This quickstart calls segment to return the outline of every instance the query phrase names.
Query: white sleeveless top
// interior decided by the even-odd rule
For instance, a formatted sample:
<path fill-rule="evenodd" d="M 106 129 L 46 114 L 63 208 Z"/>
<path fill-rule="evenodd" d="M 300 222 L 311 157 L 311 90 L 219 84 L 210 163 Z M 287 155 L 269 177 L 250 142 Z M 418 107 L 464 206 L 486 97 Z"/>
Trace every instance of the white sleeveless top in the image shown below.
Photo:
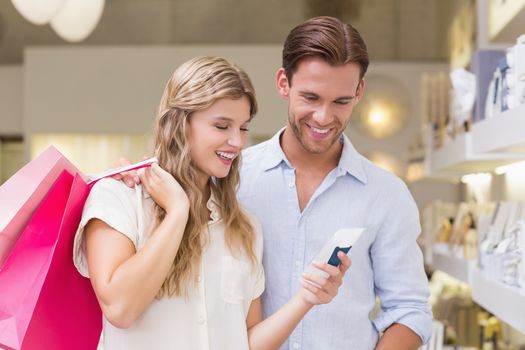
<path fill-rule="evenodd" d="M 255 250 L 257 258 L 257 265 L 254 269 L 246 257 L 236 258 L 232 256 L 224 241 L 224 227 L 212 199 L 207 202 L 212 218 L 208 225 L 208 242 L 204 251 L 197 285 L 189 289 L 189 297 L 167 297 L 153 301 L 145 311 L 129 329 L 119 329 L 109 323 L 104 316 L 103 323 L 104 348 L 107 350 L 142 349 L 221 350 L 248 350 L 246 319 L 251 302 L 262 294 L 264 287 L 264 271 L 262 265 L 262 241 L 260 224 L 250 215 L 256 234 Z M 76 234 L 74 246 L 74 263 L 80 273 L 89 278 L 83 235 L 84 229 L 89 220 L 95 218 L 100 219 L 130 239 L 137 251 L 141 249 L 147 239 L 152 222 L 152 210 L 154 203 L 142 186 L 137 186 L 133 189 L 127 187 L 122 182 L 111 179 L 103 179 L 94 186 L 86 202 L 79 228 Z"/>

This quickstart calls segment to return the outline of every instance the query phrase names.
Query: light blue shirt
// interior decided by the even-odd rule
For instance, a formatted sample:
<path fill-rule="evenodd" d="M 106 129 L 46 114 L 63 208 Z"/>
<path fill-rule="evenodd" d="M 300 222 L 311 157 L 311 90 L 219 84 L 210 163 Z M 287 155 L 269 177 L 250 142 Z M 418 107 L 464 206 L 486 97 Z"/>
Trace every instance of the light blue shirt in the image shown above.
<path fill-rule="evenodd" d="M 272 315 L 299 290 L 301 274 L 329 238 L 340 228 L 363 227 L 367 229 L 349 253 L 352 263 L 337 296 L 331 303 L 314 307 L 297 327 L 281 349 L 330 350 L 337 349 L 374 350 L 379 333 L 394 323 L 400 323 L 410 328 L 425 342 L 430 338 L 432 317 L 428 300 L 429 293 L 421 252 L 416 242 L 420 229 L 418 210 L 405 184 L 397 177 L 373 164 L 357 152 L 346 136 L 342 136 L 343 150 L 338 166 L 329 173 L 315 192 L 302 213 L 299 208 L 294 169 L 282 151 L 279 141 L 283 129 L 269 140 L 243 151 L 240 186 L 238 196 L 241 204 L 262 222 L 264 245 L 263 263 L 266 276 L 266 289 L 262 297 L 264 318 Z M 382 313 L 374 320 L 370 320 L 369 314 L 374 307 L 376 295 L 381 299 Z"/>

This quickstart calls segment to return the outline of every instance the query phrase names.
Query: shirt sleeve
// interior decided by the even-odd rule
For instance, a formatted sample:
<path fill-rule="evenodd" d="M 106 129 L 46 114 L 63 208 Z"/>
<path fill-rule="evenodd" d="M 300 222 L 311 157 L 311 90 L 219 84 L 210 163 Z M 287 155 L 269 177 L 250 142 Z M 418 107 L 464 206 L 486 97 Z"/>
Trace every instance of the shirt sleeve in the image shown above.
<path fill-rule="evenodd" d="M 420 233 L 420 222 L 417 208 L 407 188 L 403 185 L 396 195 L 390 194 L 395 203 L 390 202 L 390 209 L 387 213 L 376 238 L 371 248 L 371 254 L 373 266 L 376 293 L 380 299 L 382 311 L 377 319 L 373 321 L 374 325 L 379 332 L 383 332 L 394 323 L 404 324 L 419 336 L 424 344 L 428 342 L 431 335 L 432 323 L 432 314 L 428 299 L 429 295 L 428 280 L 424 272 L 422 254 L 420 249 L 416 242 L 416 238 Z"/>
<path fill-rule="evenodd" d="M 95 218 L 101 220 L 131 240 L 136 250 L 138 247 L 138 235 L 137 214 L 133 205 L 134 191 L 118 181 L 111 179 L 104 179 L 96 183 L 92 188 L 84 206 L 81 221 L 74 238 L 73 257 L 74 263 L 79 273 L 85 277 L 89 277 L 85 249 L 84 229 L 90 220 Z"/>

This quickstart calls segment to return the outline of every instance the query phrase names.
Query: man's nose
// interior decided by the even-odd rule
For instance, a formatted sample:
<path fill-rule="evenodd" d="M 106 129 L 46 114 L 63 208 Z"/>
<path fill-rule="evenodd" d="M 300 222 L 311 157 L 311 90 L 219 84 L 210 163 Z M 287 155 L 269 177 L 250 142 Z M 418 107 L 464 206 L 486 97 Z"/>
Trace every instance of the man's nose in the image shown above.
<path fill-rule="evenodd" d="M 317 126 L 324 126 L 329 124 L 331 119 L 331 112 L 329 107 L 324 105 L 323 105 L 321 106 L 320 106 L 314 111 L 313 116 L 314 121 L 319 125 Z"/>

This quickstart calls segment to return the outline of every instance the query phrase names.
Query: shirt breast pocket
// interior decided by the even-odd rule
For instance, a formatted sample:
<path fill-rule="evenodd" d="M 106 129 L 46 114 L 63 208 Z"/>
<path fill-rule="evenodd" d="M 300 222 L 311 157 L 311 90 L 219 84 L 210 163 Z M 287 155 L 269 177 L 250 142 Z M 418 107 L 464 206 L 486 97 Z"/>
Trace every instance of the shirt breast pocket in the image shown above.
<path fill-rule="evenodd" d="M 249 279 L 249 265 L 248 263 L 235 258 L 231 256 L 222 256 L 221 277 L 221 297 L 225 302 L 233 304 L 242 304 L 247 297 L 247 287 Z"/>

